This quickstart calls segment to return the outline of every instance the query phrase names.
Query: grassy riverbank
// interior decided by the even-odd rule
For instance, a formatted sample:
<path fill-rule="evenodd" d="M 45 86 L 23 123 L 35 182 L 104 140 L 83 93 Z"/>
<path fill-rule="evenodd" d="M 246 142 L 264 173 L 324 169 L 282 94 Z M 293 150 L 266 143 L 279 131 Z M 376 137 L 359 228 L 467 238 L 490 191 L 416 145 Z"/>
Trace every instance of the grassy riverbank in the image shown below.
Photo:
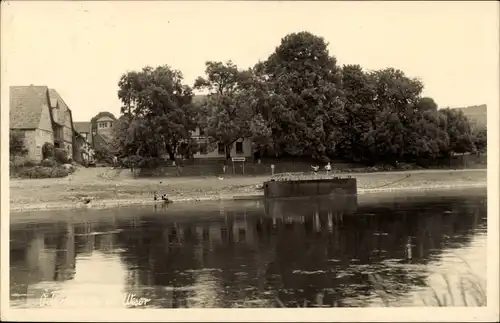
<path fill-rule="evenodd" d="M 10 180 L 10 200 L 11 212 L 41 209 L 60 209 L 80 207 L 109 207 L 134 204 L 145 204 L 153 202 L 152 194 L 156 191 L 167 193 L 174 202 L 199 201 L 242 198 L 262 195 L 263 191 L 256 188 L 265 181 L 269 180 L 270 176 L 239 177 L 229 177 L 222 179 L 215 177 L 180 177 L 159 179 L 155 178 L 133 178 L 128 170 L 116 170 L 109 168 L 81 168 L 67 178 Z M 455 188 L 486 186 L 486 169 L 476 169 L 472 170 L 431 170 L 396 172 L 343 174 L 336 174 L 336 176 L 345 176 L 350 175 L 358 179 L 358 193 L 432 189 Z M 90 204 L 83 204 L 85 199 L 91 199 Z"/>

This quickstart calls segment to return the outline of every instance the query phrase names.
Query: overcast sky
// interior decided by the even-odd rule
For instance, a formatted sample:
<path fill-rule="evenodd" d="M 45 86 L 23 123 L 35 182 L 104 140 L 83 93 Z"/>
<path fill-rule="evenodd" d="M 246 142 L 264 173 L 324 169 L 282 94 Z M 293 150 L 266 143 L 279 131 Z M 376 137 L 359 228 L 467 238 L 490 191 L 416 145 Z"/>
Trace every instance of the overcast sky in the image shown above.
<path fill-rule="evenodd" d="M 421 78 L 425 84 L 424 95 L 433 97 L 440 107 L 454 107 L 486 103 L 498 107 L 499 84 L 498 79 L 498 3 L 494 1 L 484 2 L 315 2 L 187 2 L 37 1 L 13 1 L 2 4 L 1 28 L 2 92 L 10 85 L 46 85 L 57 90 L 72 110 L 74 121 L 87 121 L 100 111 L 110 111 L 118 116 L 121 104 L 117 97 L 117 82 L 123 73 L 144 67 L 167 64 L 183 72 L 187 84 L 192 85 L 197 76 L 203 75 L 205 60 L 231 60 L 244 69 L 260 60 L 266 59 L 286 34 L 305 30 L 325 38 L 329 45 L 330 53 L 336 56 L 339 64 L 359 64 L 367 69 L 377 69 L 390 66 L 401 69 L 409 76 Z"/>

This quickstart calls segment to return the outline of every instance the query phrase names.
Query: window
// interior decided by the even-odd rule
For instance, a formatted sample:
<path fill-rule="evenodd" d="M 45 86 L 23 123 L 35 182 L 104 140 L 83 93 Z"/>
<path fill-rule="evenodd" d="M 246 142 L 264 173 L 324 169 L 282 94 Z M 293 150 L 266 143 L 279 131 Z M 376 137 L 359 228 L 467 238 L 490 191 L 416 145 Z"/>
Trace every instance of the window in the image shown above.
<path fill-rule="evenodd" d="M 102 128 L 100 129 L 106 128 L 110 128 L 112 125 L 112 123 L 108 121 L 103 121 L 98 123 L 98 128 Z"/>
<path fill-rule="evenodd" d="M 223 144 L 222 143 L 218 143 L 218 153 L 220 154 L 224 154 L 225 152 L 225 148 Z"/>
<path fill-rule="evenodd" d="M 243 142 L 236 142 L 236 153 L 239 154 L 243 154 Z"/>

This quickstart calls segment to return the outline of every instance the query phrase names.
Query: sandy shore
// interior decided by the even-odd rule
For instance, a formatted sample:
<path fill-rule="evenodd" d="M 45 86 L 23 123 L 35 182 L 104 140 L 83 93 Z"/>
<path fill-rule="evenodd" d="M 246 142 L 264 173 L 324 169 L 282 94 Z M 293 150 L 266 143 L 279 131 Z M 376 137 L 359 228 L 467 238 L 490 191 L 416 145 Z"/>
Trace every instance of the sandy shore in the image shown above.
<path fill-rule="evenodd" d="M 184 178 L 180 177 L 159 179 L 155 178 L 144 178 L 138 179 L 132 178 L 128 170 L 116 170 L 108 168 L 98 168 L 88 169 L 82 168 L 68 178 L 58 179 L 10 180 L 10 200 L 11 212 L 21 212 L 25 211 L 82 208 L 103 208 L 154 203 L 152 196 L 155 191 L 167 193 L 174 203 L 222 200 L 230 200 L 263 198 L 263 191 L 256 188 L 271 176 L 244 177 L 230 177 L 222 179 L 215 177 Z M 462 189 L 487 186 L 487 169 L 471 169 L 469 170 L 427 170 L 396 172 L 343 174 L 335 174 L 335 176 L 345 176 L 350 175 L 358 180 L 358 194 L 370 194 L 382 192 L 394 192 L 454 189 Z M 82 202 L 87 199 L 92 199 L 87 205 Z"/>

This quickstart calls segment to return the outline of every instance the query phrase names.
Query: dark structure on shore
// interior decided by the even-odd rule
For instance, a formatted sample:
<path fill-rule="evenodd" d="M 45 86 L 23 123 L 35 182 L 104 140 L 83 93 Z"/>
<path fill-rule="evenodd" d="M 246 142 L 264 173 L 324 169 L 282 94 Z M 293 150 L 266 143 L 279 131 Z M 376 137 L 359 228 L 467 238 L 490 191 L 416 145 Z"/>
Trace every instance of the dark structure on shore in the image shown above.
<path fill-rule="evenodd" d="M 268 181 L 264 183 L 264 194 L 266 198 L 287 198 L 294 197 L 317 196 L 325 196 L 339 194 L 344 194 L 357 195 L 357 182 L 355 178 L 333 178 L 331 179 L 294 180 Z"/>

